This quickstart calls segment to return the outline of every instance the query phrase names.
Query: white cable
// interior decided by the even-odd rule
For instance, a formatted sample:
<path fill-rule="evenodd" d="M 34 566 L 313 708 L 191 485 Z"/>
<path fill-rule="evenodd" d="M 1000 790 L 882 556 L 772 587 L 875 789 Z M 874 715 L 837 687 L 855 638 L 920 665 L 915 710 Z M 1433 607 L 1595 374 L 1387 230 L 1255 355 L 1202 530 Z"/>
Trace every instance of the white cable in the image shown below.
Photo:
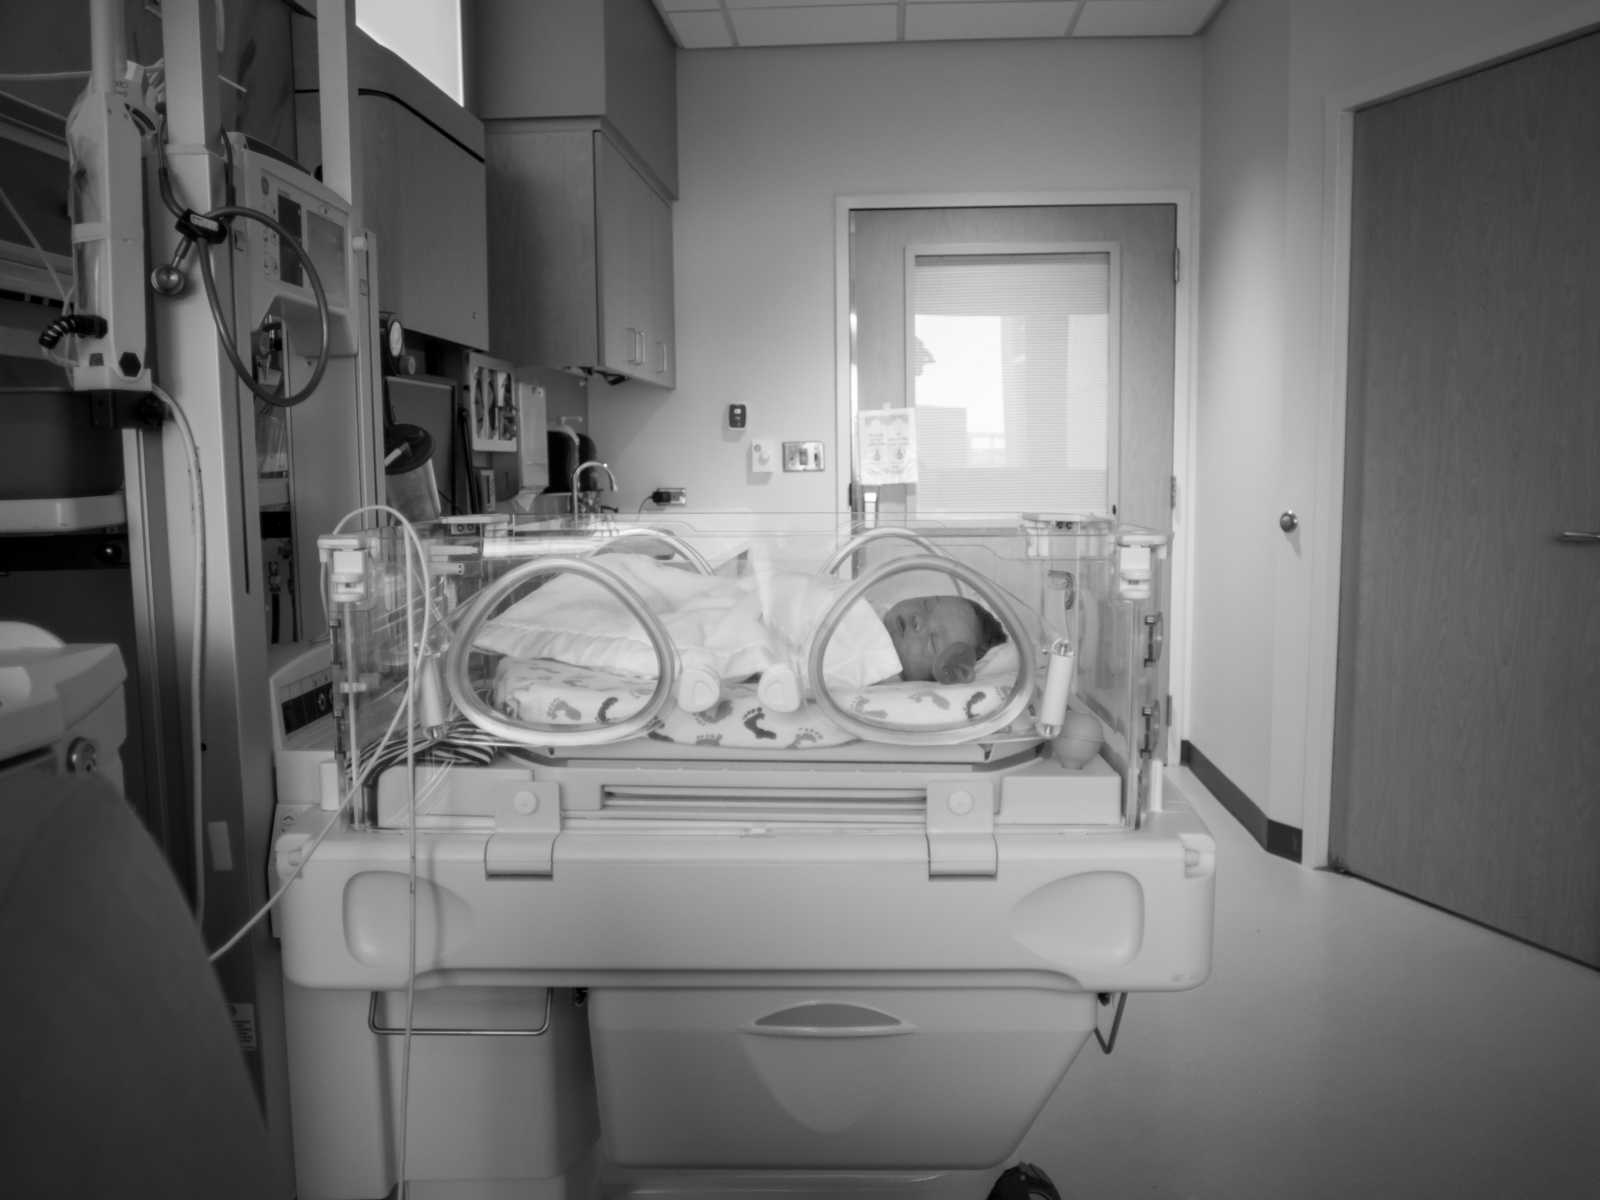
<path fill-rule="evenodd" d="M 54 267 L 42 246 L 13 203 L 4 188 L 0 185 L 0 199 L 40 257 L 42 263 L 48 272 L 63 304 L 67 303 L 67 293 Z"/>
<path fill-rule="evenodd" d="M 411 1066 L 416 972 L 417 876 L 415 740 L 408 735 L 406 749 L 406 775 L 409 803 L 407 816 L 409 905 L 408 928 L 408 965 L 404 1030 L 402 1048 L 401 1106 L 397 1200 L 406 1200 L 406 1176 L 408 1141 L 409 1079 Z M 407 644 L 417 649 L 414 664 L 420 665 L 422 659 L 421 648 L 416 637 L 412 572 L 408 568 L 405 572 Z M 405 695 L 408 734 L 415 730 L 414 701 L 418 684 L 417 669 L 414 665 L 411 679 Z M 426 561 L 413 529 L 407 521 L 405 527 L 410 539 L 417 546 L 425 603 L 429 603 L 430 589 L 428 585 Z M 431 607 L 425 616 L 424 629 L 428 629 Z"/>
<path fill-rule="evenodd" d="M 415 743 L 414 738 L 414 699 L 425 645 L 437 621 L 429 580 L 426 552 L 411 522 L 398 510 L 388 505 L 375 504 L 360 507 L 344 515 L 331 532 L 338 536 L 352 519 L 367 513 L 384 513 L 394 518 L 404 534 L 414 558 L 423 593 L 423 622 L 421 639 L 416 636 L 414 578 L 409 565 L 405 571 L 405 604 L 408 644 L 412 649 L 410 683 L 405 693 L 403 710 L 407 716 L 406 771 L 409 804 L 407 817 L 409 914 L 408 919 L 408 961 L 405 1020 L 402 1047 L 402 1069 L 397 1200 L 405 1200 L 408 1145 L 409 1089 L 416 978 L 417 876 Z"/>
<path fill-rule="evenodd" d="M 238 944 L 250 930 L 262 920 L 280 900 L 311 858 L 312 853 L 337 823 L 339 817 L 365 784 L 372 771 L 380 761 L 402 716 L 413 712 L 408 696 L 412 689 L 408 686 L 405 701 L 398 705 L 374 752 L 368 759 L 367 766 L 355 776 L 350 788 L 343 795 L 338 809 L 325 827 L 305 849 L 296 867 L 264 904 L 225 942 L 209 955 L 210 961 L 214 962 Z M 425 572 L 426 556 L 420 540 L 404 515 L 387 506 L 373 505 L 354 510 L 341 519 L 334 532 L 341 532 L 350 519 L 365 512 L 379 511 L 391 514 L 399 521 L 408 538 L 408 542 Z M 420 669 L 422 646 L 415 645 L 410 664 L 410 676 L 415 677 Z M 424 638 L 433 612 L 429 602 L 425 607 Z M 413 731 L 407 728 L 408 754 L 413 750 Z M 417 801 L 413 786 L 411 808 L 414 815 Z M 408 589 L 412 580 L 407 572 Z M 425 588 L 425 599 L 430 596 Z"/>
<path fill-rule="evenodd" d="M 205 879 L 206 871 L 203 798 L 203 724 L 204 642 L 207 593 L 206 584 L 206 540 L 200 454 L 197 441 L 187 415 L 170 394 L 153 383 L 150 390 L 174 414 L 174 422 L 189 452 L 190 512 L 194 535 L 193 616 L 190 661 L 190 704 L 193 854 L 195 867 L 194 902 L 196 924 L 203 930 L 206 894 Z"/>
<path fill-rule="evenodd" d="M 339 806 L 325 826 L 301 853 L 299 862 L 279 887 L 257 911 L 225 942 L 209 954 L 209 961 L 215 962 L 232 949 L 276 906 L 310 860 L 313 852 L 337 825 L 339 817 L 366 784 L 373 768 L 369 765 L 368 769 L 355 778 L 341 798 Z M 379 743 L 378 751 L 369 762 L 376 764 L 392 736 L 405 708 L 397 707 L 396 712 Z M 441 782 L 445 773 L 441 772 L 438 778 Z"/>
<path fill-rule="evenodd" d="M 408 687 L 378 746 L 341 800 L 339 808 L 318 835 L 304 848 L 294 869 L 258 912 L 210 957 L 215 961 L 232 948 L 279 902 L 370 775 L 382 760 L 383 752 L 402 715 L 406 717 L 406 753 L 409 911 L 408 916 L 408 960 L 405 1019 L 402 1048 L 401 1102 L 397 1200 L 405 1200 L 408 1145 L 409 1089 L 415 998 L 417 910 L 417 806 L 415 743 L 415 693 L 427 640 L 436 622 L 424 548 L 410 521 L 396 509 L 386 505 L 365 505 L 348 513 L 334 526 L 333 535 L 341 533 L 352 519 L 366 513 L 383 513 L 395 518 L 407 541 L 408 562 L 404 572 L 407 643 L 411 650 Z M 424 614 L 421 637 L 417 634 L 414 586 L 417 577 L 422 581 Z M 409 559 L 414 554 L 417 576 L 413 575 Z M 443 773 L 432 782 L 435 787 L 443 780 Z"/>

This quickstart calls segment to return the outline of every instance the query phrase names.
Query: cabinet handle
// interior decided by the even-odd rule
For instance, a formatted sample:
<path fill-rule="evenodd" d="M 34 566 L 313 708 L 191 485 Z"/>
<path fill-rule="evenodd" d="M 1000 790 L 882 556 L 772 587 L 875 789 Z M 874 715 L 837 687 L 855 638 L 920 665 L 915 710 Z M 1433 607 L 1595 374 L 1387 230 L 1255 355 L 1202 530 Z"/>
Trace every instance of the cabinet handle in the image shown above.
<path fill-rule="evenodd" d="M 670 358 L 669 360 L 670 349 L 668 344 L 664 341 L 659 341 L 658 345 L 660 352 L 660 360 L 661 364 L 658 370 L 660 374 L 668 374 Z"/>

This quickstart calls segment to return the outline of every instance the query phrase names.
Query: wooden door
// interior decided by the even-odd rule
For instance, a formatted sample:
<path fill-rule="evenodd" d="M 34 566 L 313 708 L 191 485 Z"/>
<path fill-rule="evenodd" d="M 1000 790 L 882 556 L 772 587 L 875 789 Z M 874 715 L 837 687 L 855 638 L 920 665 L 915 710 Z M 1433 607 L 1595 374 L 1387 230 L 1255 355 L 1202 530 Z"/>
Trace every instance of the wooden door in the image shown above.
<path fill-rule="evenodd" d="M 1600 194 L 1600 35 L 1589 35 L 1366 110 L 1356 120 L 1346 511 L 1331 838 L 1335 861 L 1352 872 L 1581 961 L 1600 966 L 1600 543 L 1559 539 L 1560 532 L 1600 530 L 1600 242 L 1594 198 Z"/>

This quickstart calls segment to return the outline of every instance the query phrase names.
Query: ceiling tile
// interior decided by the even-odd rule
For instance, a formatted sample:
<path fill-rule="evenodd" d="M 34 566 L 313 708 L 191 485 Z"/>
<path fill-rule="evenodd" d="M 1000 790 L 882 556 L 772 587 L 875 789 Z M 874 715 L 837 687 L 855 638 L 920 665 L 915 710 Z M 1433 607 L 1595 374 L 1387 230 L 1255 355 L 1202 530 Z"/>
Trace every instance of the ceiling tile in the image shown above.
<path fill-rule="evenodd" d="M 1220 0 L 1088 0 L 1073 30 L 1074 36 L 1188 36 L 1197 33 L 1220 4 Z"/>
<path fill-rule="evenodd" d="M 730 11 L 739 44 L 745 46 L 816 44 L 895 41 L 898 35 L 898 9 L 895 4 L 873 4 L 762 8 L 743 8 Z"/>
<path fill-rule="evenodd" d="M 993 0 L 987 3 L 970 0 L 947 0 L 939 3 L 920 3 L 908 6 L 906 12 L 905 35 L 908 40 L 973 39 L 1059 37 L 1066 33 L 1077 6 L 1075 0 L 1057 0 L 1025 2 L 1014 0 Z"/>
<path fill-rule="evenodd" d="M 667 19 L 679 45 L 685 49 L 723 48 L 733 46 L 732 40 L 721 10 L 675 12 Z"/>

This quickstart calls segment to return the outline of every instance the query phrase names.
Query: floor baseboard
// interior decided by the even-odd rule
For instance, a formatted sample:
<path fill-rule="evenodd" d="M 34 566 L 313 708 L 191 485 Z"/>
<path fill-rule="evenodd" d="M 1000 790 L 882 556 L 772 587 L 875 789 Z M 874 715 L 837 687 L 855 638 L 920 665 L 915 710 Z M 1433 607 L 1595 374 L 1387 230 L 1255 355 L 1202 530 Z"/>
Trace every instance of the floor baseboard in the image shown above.
<path fill-rule="evenodd" d="M 1298 828 L 1272 820 L 1197 747 L 1186 739 L 1181 743 L 1180 762 L 1191 769 L 1196 777 L 1263 848 L 1275 855 L 1299 863 L 1302 857 L 1302 831 Z"/>

